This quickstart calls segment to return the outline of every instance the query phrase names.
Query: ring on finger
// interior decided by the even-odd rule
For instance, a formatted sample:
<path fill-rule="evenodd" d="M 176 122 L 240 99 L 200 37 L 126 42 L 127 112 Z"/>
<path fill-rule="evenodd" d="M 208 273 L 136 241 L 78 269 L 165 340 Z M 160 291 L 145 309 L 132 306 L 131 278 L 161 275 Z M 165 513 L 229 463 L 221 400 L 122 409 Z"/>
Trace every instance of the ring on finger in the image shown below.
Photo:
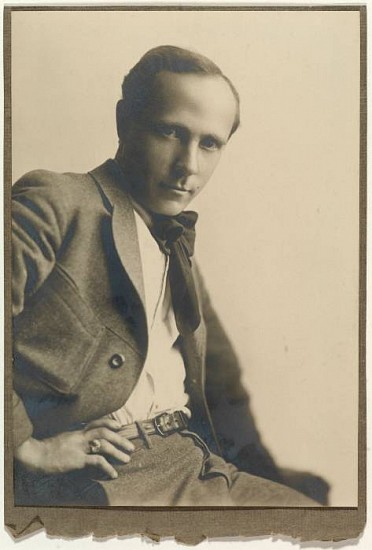
<path fill-rule="evenodd" d="M 88 444 L 89 446 L 89 453 L 92 454 L 97 454 L 100 452 L 101 448 L 101 443 L 99 439 L 92 439 L 94 440 L 90 440 Z"/>

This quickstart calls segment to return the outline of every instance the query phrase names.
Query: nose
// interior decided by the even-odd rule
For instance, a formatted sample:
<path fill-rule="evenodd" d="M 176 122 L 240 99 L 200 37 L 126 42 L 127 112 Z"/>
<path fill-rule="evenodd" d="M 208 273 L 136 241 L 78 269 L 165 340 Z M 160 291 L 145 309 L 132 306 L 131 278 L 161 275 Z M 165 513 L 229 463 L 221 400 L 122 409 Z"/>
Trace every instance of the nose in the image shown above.
<path fill-rule="evenodd" d="M 197 144 L 190 142 L 191 143 L 184 144 L 180 150 L 176 160 L 175 166 L 175 170 L 176 174 L 180 177 L 189 176 L 197 174 L 199 170 L 199 149 Z"/>

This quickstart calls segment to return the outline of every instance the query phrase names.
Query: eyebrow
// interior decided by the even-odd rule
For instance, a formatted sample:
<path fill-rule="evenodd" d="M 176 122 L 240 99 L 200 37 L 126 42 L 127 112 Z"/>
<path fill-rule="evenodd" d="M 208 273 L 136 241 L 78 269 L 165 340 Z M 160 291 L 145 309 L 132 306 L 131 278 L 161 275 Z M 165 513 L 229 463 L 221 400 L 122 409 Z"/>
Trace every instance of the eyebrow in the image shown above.
<path fill-rule="evenodd" d="M 185 133 L 189 133 L 190 132 L 188 128 L 187 127 L 183 125 L 178 123 L 174 123 L 170 121 L 162 120 L 158 120 L 160 121 L 155 121 L 150 124 L 154 128 L 162 126 L 166 126 L 181 130 L 185 132 Z M 227 144 L 228 139 L 226 140 L 223 139 L 217 135 L 213 133 L 209 133 L 207 134 L 203 134 L 201 139 L 210 138 L 214 140 L 219 147 L 222 147 Z"/>

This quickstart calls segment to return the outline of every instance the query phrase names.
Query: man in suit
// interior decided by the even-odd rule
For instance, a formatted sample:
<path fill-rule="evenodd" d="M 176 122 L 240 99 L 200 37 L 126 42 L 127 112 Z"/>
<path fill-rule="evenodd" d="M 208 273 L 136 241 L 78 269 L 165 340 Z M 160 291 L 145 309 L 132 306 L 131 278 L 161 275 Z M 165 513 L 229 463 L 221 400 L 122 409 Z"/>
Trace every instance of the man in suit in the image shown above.
<path fill-rule="evenodd" d="M 193 257 L 196 215 L 185 208 L 206 185 L 229 139 L 239 125 L 239 97 L 231 82 L 210 59 L 179 48 L 164 46 L 149 51 L 123 80 L 123 97 L 117 105 L 118 150 L 115 160 L 110 160 L 88 174 L 57 174 L 41 170 L 29 173 L 14 185 L 13 221 L 14 404 L 15 492 L 18 504 L 151 505 L 180 505 L 313 506 L 314 502 L 284 485 L 278 469 L 262 444 L 249 411 L 247 395 L 240 382 L 240 371 L 233 351 L 214 312 Z"/>

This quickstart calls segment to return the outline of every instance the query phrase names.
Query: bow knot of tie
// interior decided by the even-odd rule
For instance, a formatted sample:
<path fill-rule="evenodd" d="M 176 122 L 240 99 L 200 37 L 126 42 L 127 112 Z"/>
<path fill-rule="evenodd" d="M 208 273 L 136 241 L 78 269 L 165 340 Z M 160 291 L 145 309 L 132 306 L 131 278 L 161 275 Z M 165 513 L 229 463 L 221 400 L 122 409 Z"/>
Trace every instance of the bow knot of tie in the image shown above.
<path fill-rule="evenodd" d="M 152 221 L 153 221 L 152 233 L 158 242 L 160 247 L 166 254 L 170 254 L 170 249 L 173 243 L 179 242 L 187 256 L 189 258 L 193 255 L 194 251 L 195 237 L 195 225 L 199 215 L 193 211 L 185 211 L 178 215 L 173 217 L 157 214 L 153 215 Z"/>
<path fill-rule="evenodd" d="M 180 334 L 196 330 L 200 323 L 200 315 L 198 301 L 192 272 L 190 259 L 194 252 L 195 234 L 195 226 L 198 216 L 196 212 L 190 211 L 186 211 L 174 217 L 157 214 L 153 214 L 151 232 L 157 241 L 162 251 L 169 256 L 169 280 L 176 323 Z"/>

